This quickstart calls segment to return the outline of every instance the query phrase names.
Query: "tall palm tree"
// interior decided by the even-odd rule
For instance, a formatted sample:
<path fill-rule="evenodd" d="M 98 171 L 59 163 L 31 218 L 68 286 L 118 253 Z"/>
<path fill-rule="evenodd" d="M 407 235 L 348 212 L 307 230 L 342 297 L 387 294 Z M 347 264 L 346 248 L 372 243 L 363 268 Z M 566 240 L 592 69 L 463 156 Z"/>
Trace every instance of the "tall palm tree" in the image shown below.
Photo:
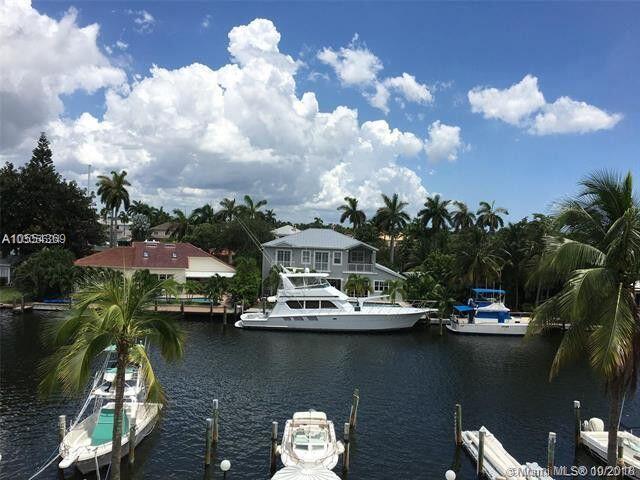
<path fill-rule="evenodd" d="M 206 204 L 201 207 L 194 209 L 190 217 L 191 223 L 196 225 L 206 223 L 213 223 L 215 219 L 215 214 L 214 210 L 210 204 Z"/>
<path fill-rule="evenodd" d="M 241 212 L 251 219 L 255 219 L 260 213 L 260 209 L 267 204 L 267 200 L 262 200 L 255 202 L 249 195 L 245 195 L 243 199 L 244 200 L 244 204 L 240 206 Z"/>
<path fill-rule="evenodd" d="M 224 198 L 224 199 L 218 203 L 223 208 L 216 213 L 217 218 L 223 221 L 233 221 L 240 212 L 240 207 L 236 203 L 235 199 Z"/>
<path fill-rule="evenodd" d="M 465 230 L 473 227 L 475 223 L 476 217 L 474 213 L 469 210 L 468 206 L 464 202 L 460 201 L 453 201 L 456 208 L 452 214 L 452 225 L 455 231 Z"/>
<path fill-rule="evenodd" d="M 362 297 L 367 295 L 371 290 L 371 286 L 369 278 L 365 276 L 356 274 L 350 274 L 344 287 L 346 292 L 350 293 L 357 297 Z"/>
<path fill-rule="evenodd" d="M 501 207 L 495 207 L 495 202 L 490 203 L 483 201 L 480 202 L 480 207 L 477 212 L 477 225 L 483 228 L 488 228 L 489 232 L 493 233 L 499 228 L 503 227 L 504 221 L 500 214 L 508 215 L 508 211 Z"/>
<path fill-rule="evenodd" d="M 103 204 L 111 211 L 110 232 L 110 245 L 114 247 L 115 239 L 115 220 L 119 210 L 123 205 L 125 210 L 129 208 L 129 194 L 126 187 L 131 185 L 126 179 L 127 172 L 124 170 L 119 173 L 115 171 L 111 171 L 111 177 L 103 175 L 99 175 L 97 184 L 98 188 L 97 193 L 100 197 Z"/>
<path fill-rule="evenodd" d="M 276 215 L 273 209 L 267 209 L 264 213 L 264 220 L 269 223 L 272 224 L 276 224 L 276 219 L 277 221 Z"/>
<path fill-rule="evenodd" d="M 494 245 L 490 241 L 487 237 L 487 233 L 482 230 L 474 229 L 469 231 L 465 234 L 464 241 L 465 248 L 461 250 L 456 258 L 460 275 L 467 283 L 473 286 L 479 285 L 481 281 L 488 282 L 498 279 L 501 271 L 502 263 Z"/>
<path fill-rule="evenodd" d="M 403 280 L 391 280 L 387 282 L 387 291 L 386 293 L 389 297 L 390 303 L 395 303 L 397 299 L 405 297 L 404 282 Z"/>
<path fill-rule="evenodd" d="M 544 256 L 546 268 L 566 279 L 563 290 L 535 309 L 533 320 L 529 328 L 533 331 L 548 325 L 558 316 L 571 323 L 556 352 L 549 377 L 553 379 L 564 364 L 577 357 L 586 355 L 592 368 L 605 380 L 609 396 L 608 435 L 608 465 L 615 466 L 618 427 L 624 396 L 636 387 L 640 354 L 640 309 L 634 301 L 634 284 L 640 277 L 640 202 L 634 194 L 631 172 L 623 177 L 607 171 L 600 171 L 592 174 L 580 182 L 582 189 L 578 196 L 561 202 L 556 222 L 566 237 L 550 239 Z"/>
<path fill-rule="evenodd" d="M 125 369 L 129 363 L 139 364 L 147 386 L 149 401 L 153 402 L 162 400 L 162 388 L 153 370 L 148 353 L 139 342 L 147 340 L 158 347 L 162 356 L 169 360 L 180 358 L 183 353 L 183 335 L 176 322 L 169 316 L 155 314 L 150 310 L 156 297 L 164 290 L 172 290 L 175 284 L 172 280 L 160 281 L 145 272 L 137 272 L 131 279 L 112 271 L 94 274 L 86 279 L 74 295 L 74 308 L 64 320 L 58 324 L 52 340 L 56 348 L 55 353 L 42 365 L 45 375 L 40 385 L 44 393 L 60 388 L 66 395 L 83 391 L 90 376 L 92 363 L 108 346 L 115 345 L 117 360 L 115 383 L 115 398 L 111 466 L 111 479 L 119 480 L 121 452 L 123 406 L 125 381 Z"/>
<path fill-rule="evenodd" d="M 173 224 L 170 228 L 171 232 L 171 238 L 181 241 L 189 232 L 191 226 L 190 221 L 190 217 L 187 217 L 184 212 L 178 209 L 174 209 L 173 212 L 174 213 Z"/>
<path fill-rule="evenodd" d="M 344 197 L 345 203 L 337 208 L 337 210 L 342 212 L 340 219 L 340 223 L 344 223 L 348 219 L 354 229 L 361 227 L 366 221 L 366 213 L 362 210 L 358 209 L 358 200 L 353 197 Z"/>
<path fill-rule="evenodd" d="M 432 197 L 428 197 L 424 204 L 424 208 L 418 212 L 418 216 L 421 220 L 424 227 L 431 225 L 431 230 L 436 233 L 445 229 L 451 224 L 452 220 L 451 213 L 449 212 L 448 207 L 451 202 L 450 200 L 442 200 L 439 194 Z"/>
<path fill-rule="evenodd" d="M 404 210 L 408 203 L 400 200 L 397 193 L 394 193 L 392 197 L 382 194 L 382 197 L 384 205 L 377 210 L 376 215 L 376 222 L 379 228 L 390 237 L 390 262 L 394 262 L 395 245 L 397 237 L 410 219 L 408 214 Z"/>

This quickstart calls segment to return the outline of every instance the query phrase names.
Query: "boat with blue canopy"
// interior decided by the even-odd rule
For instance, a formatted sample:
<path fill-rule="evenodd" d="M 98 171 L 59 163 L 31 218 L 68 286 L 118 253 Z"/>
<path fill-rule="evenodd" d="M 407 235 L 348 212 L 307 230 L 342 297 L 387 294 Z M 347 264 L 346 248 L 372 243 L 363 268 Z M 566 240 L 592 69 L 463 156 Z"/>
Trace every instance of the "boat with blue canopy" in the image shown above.
<path fill-rule="evenodd" d="M 526 334 L 530 318 L 526 317 L 512 317 L 510 310 L 505 304 L 506 291 L 501 289 L 479 288 L 472 288 L 470 297 L 466 305 L 455 305 L 450 324 L 446 327 L 451 331 L 456 333 L 494 335 L 510 335 L 521 336 Z"/>

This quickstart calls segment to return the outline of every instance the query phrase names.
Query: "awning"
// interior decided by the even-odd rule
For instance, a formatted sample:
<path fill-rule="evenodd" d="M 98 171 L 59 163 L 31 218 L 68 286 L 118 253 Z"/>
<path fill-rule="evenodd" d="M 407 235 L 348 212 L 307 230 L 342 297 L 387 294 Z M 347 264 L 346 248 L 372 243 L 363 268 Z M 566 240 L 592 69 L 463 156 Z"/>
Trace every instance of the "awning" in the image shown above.
<path fill-rule="evenodd" d="M 272 480 L 341 480 L 334 472 L 320 466 L 316 467 L 305 467 L 298 465 L 283 468 L 272 477 Z"/>
<path fill-rule="evenodd" d="M 221 277 L 233 277 L 235 272 L 223 272 L 201 271 L 193 271 L 187 270 L 185 273 L 186 278 L 209 278 L 214 277 L 218 275 Z"/>
<path fill-rule="evenodd" d="M 506 294 L 506 290 L 496 289 L 478 288 L 474 288 L 471 290 L 475 293 L 480 294 L 500 294 L 502 295 Z"/>
<path fill-rule="evenodd" d="M 469 306 L 463 305 L 455 305 L 454 308 L 456 310 L 459 312 L 467 312 L 475 310 L 474 308 Z"/>

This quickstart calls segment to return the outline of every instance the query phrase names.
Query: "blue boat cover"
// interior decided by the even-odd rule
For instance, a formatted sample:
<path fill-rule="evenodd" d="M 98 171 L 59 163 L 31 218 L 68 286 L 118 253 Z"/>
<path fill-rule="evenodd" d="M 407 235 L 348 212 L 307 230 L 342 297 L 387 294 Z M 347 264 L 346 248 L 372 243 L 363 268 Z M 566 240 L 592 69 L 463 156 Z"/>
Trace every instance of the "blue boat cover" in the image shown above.
<path fill-rule="evenodd" d="M 457 311 L 462 312 L 467 312 L 475 310 L 474 308 L 469 306 L 463 305 L 455 305 L 454 307 Z"/>
<path fill-rule="evenodd" d="M 497 289 L 477 288 L 473 288 L 472 291 L 477 294 L 499 294 L 503 295 L 507 293 L 505 290 Z"/>

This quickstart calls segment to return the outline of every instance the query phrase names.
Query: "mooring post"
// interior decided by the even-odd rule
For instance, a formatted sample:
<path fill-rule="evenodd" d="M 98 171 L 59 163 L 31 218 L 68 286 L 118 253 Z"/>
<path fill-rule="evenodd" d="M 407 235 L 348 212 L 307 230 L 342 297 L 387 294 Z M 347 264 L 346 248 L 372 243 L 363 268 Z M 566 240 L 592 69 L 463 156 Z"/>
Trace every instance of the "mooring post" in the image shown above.
<path fill-rule="evenodd" d="M 278 425 L 278 421 L 273 421 L 271 427 L 271 439 L 270 462 L 270 475 L 272 476 L 276 473 L 277 453 Z"/>
<path fill-rule="evenodd" d="M 182 299 L 180 302 L 180 311 L 183 315 L 184 313 L 184 302 Z"/>
<path fill-rule="evenodd" d="M 21 312 L 24 312 L 25 308 L 25 298 L 23 294 L 21 297 Z"/>
<path fill-rule="evenodd" d="M 210 309 L 209 313 L 210 319 L 211 321 L 213 318 L 213 302 L 211 299 L 210 304 Z"/>
<path fill-rule="evenodd" d="M 130 465 L 133 465 L 135 462 L 135 458 L 136 436 L 136 430 L 135 417 L 131 422 L 129 433 L 129 455 L 128 460 Z"/>
<path fill-rule="evenodd" d="M 624 473 L 624 462 L 623 455 L 624 451 L 623 440 L 618 434 L 617 441 L 617 460 L 616 464 L 618 468 L 619 472 L 618 476 L 619 480 L 624 478 L 623 471 Z"/>
<path fill-rule="evenodd" d="M 234 319 L 237 319 L 238 315 L 238 304 L 236 303 L 234 303 Z"/>
<path fill-rule="evenodd" d="M 218 399 L 213 399 L 213 431 L 212 440 L 214 444 L 218 444 L 219 434 L 219 404 Z"/>
<path fill-rule="evenodd" d="M 556 433 L 550 431 L 548 436 L 547 459 L 547 465 L 548 475 L 552 475 L 553 473 L 555 462 L 555 455 L 556 437 Z"/>
<path fill-rule="evenodd" d="M 226 325 L 227 323 L 227 306 L 225 303 L 223 306 L 223 324 Z"/>
<path fill-rule="evenodd" d="M 263 315 L 266 315 L 266 297 L 262 297 L 262 311 Z"/>
<path fill-rule="evenodd" d="M 485 439 L 486 431 L 482 428 L 478 431 L 479 439 L 478 449 L 477 470 L 477 476 L 479 477 L 483 474 L 484 451 Z"/>
<path fill-rule="evenodd" d="M 155 299 L 154 300 L 154 311 L 157 312 L 158 310 L 158 302 L 157 298 Z"/>
<path fill-rule="evenodd" d="M 582 428 L 581 421 L 581 411 L 580 413 L 581 406 L 580 401 L 576 400 L 574 402 L 574 429 L 575 443 L 576 449 L 580 445 L 581 441 L 581 432 Z"/>
<path fill-rule="evenodd" d="M 454 422 L 455 420 L 455 442 L 458 446 L 462 445 L 462 413 L 460 404 L 456 404 L 455 407 Z"/>
<path fill-rule="evenodd" d="M 357 416 L 360 397 L 359 392 L 359 388 L 355 387 L 352 397 L 352 401 L 349 422 L 350 430 L 355 429 L 357 424 Z"/>
<path fill-rule="evenodd" d="M 344 424 L 343 439 L 344 444 L 343 463 L 343 471 L 346 475 L 349 469 L 350 457 L 350 426 L 349 422 Z"/>
<path fill-rule="evenodd" d="M 443 320 L 442 315 L 439 314 L 439 335 L 442 336 L 443 334 Z"/>
<path fill-rule="evenodd" d="M 210 466 L 211 462 L 212 443 L 213 421 L 211 418 L 206 418 L 206 437 L 205 446 L 206 444 L 205 451 L 205 466 Z"/>
<path fill-rule="evenodd" d="M 61 414 L 58 418 L 58 437 L 59 443 L 62 443 L 66 434 L 66 416 Z"/>

